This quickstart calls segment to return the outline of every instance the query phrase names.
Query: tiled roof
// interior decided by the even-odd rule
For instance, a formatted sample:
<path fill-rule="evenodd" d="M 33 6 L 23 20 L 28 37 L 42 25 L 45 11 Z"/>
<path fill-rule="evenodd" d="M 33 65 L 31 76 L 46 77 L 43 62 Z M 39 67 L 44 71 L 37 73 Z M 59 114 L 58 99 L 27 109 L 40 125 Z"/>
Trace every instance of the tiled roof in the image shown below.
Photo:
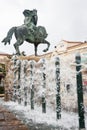
<path fill-rule="evenodd" d="M 67 43 L 67 47 L 72 47 L 80 45 L 85 43 L 87 42 L 76 41 L 72 41 L 62 40 L 66 45 Z"/>
<path fill-rule="evenodd" d="M 1 51 L 0 51 L 0 55 L 5 56 L 12 55 Z"/>
<path fill-rule="evenodd" d="M 73 41 L 61 40 L 67 43 L 76 44 L 86 43 L 86 41 L 83 42 L 79 41 Z"/>

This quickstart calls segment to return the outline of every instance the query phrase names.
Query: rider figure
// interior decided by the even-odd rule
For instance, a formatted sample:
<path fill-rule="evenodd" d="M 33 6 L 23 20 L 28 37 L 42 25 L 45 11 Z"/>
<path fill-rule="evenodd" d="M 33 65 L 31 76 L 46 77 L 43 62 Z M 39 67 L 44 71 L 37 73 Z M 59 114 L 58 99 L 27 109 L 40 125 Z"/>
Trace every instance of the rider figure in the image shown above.
<path fill-rule="evenodd" d="M 33 11 L 28 10 L 24 10 L 24 12 L 23 13 L 25 17 L 24 21 L 24 25 L 26 25 L 30 31 L 30 33 L 34 33 L 36 29 L 37 21 L 38 20 L 37 11 L 36 9 L 31 10 Z"/>

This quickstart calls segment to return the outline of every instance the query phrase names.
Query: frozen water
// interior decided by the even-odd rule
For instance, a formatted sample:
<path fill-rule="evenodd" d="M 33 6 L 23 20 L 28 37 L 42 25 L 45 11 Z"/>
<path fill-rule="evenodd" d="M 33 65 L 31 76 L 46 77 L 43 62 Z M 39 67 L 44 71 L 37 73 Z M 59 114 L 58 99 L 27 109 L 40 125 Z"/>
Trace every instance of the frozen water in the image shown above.
<path fill-rule="evenodd" d="M 60 66 L 55 67 L 55 61 L 56 57 L 53 58 L 49 60 L 41 59 L 39 62 L 23 60 L 17 60 L 13 67 L 15 71 L 14 72 L 14 86 L 16 86 L 17 87 L 13 89 L 14 91 L 14 95 L 12 96 L 16 95 L 16 101 L 15 103 L 11 102 L 5 103 L 2 101 L 2 105 L 3 104 L 11 110 L 17 114 L 18 118 L 20 118 L 24 121 L 29 125 L 31 120 L 32 123 L 30 124 L 34 124 L 37 130 L 38 129 L 39 130 L 39 126 L 42 125 L 45 127 L 50 126 L 49 129 L 49 130 L 53 130 L 51 128 L 56 129 L 57 128 L 62 130 L 63 129 L 71 129 L 73 130 L 78 129 L 78 116 L 77 114 L 72 112 L 72 111 L 76 112 L 77 110 L 77 97 L 76 78 L 76 71 L 75 67 L 76 67 L 75 59 L 73 60 L 72 61 L 72 56 L 66 59 L 63 57 L 60 58 Z M 57 85 L 57 80 L 60 80 L 60 84 L 61 88 L 60 89 L 61 101 L 61 105 L 62 109 L 61 116 L 62 116 L 60 120 L 57 120 L 56 117 L 56 103 Z M 43 114 L 42 111 L 42 99 L 43 95 L 44 95 L 46 102 L 46 114 Z M 60 70 L 60 74 L 58 75 L 56 80 L 56 72 L 59 68 Z M 81 71 L 87 66 L 86 64 L 81 63 L 82 67 Z M 34 106 L 34 110 L 31 110 L 31 102 L 32 102 Z M 19 101 L 19 97 L 21 100 L 21 104 L 18 104 Z M 31 89 L 34 92 L 31 97 Z M 27 105 L 28 106 L 24 107 L 25 103 L 25 101 Z M 87 125 L 87 117 L 85 121 Z M 19 62 L 20 64 L 20 71 L 19 68 Z M 19 114 L 22 113 L 23 115 Z M 68 110 L 66 111 L 63 110 Z M 20 77 L 19 75 L 20 73 Z M 41 126 L 40 129 L 41 130 Z"/>
<path fill-rule="evenodd" d="M 25 123 L 28 125 L 30 126 L 28 127 L 33 126 L 31 127 L 35 129 L 33 130 L 44 130 L 43 128 L 47 128 L 45 130 L 78 130 L 78 115 L 76 113 L 70 112 L 62 111 L 62 118 L 60 120 L 56 120 L 56 113 L 49 108 L 47 108 L 47 112 L 46 114 L 42 114 L 42 111 L 40 106 L 35 106 L 35 110 L 31 110 L 30 107 L 30 106 L 23 107 L 25 106 L 21 105 L 17 104 L 19 103 L 15 103 L 11 101 L 7 102 L 3 102 L 5 101 L 2 99 L 0 99 L 0 105 L 3 105 L 4 106 L 14 113 L 15 113 L 15 115 Z M 87 127 L 87 115 L 85 119 L 86 125 L 86 129 Z M 36 127 L 37 129 L 34 128 Z"/>

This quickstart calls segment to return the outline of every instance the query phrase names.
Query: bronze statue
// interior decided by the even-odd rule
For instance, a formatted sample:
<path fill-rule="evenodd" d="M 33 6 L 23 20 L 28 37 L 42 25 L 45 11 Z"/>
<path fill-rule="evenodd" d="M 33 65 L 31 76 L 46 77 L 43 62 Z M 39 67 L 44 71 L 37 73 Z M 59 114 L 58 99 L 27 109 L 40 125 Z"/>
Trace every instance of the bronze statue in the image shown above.
<path fill-rule="evenodd" d="M 47 40 L 45 40 L 47 37 L 47 33 L 45 27 L 41 26 L 37 26 L 36 27 L 38 18 L 37 14 L 37 10 L 35 9 L 31 10 L 24 10 L 23 13 L 25 17 L 24 22 L 24 24 L 20 26 L 16 27 L 12 27 L 8 32 L 6 37 L 1 41 L 4 42 L 5 46 L 8 42 L 10 45 L 10 42 L 12 38 L 13 33 L 15 34 L 16 42 L 14 45 L 15 51 L 16 49 L 16 54 L 19 55 L 20 55 L 20 53 L 19 46 L 23 44 L 24 41 L 26 41 L 30 43 L 33 43 L 35 47 L 35 55 L 37 55 L 37 46 L 42 43 L 45 44 L 47 44 L 47 48 L 43 50 L 44 52 L 48 51 L 50 44 Z"/>

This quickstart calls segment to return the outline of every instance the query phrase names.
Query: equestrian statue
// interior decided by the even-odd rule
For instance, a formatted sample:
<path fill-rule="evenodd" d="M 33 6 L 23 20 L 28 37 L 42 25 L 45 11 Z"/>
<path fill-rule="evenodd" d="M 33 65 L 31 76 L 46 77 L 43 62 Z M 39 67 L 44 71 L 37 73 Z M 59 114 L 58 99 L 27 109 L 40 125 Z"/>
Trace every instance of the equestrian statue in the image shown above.
<path fill-rule="evenodd" d="M 35 50 L 35 56 L 37 56 L 37 49 L 38 45 L 42 43 L 43 44 L 47 44 L 47 48 L 43 50 L 44 52 L 48 51 L 49 47 L 50 47 L 50 43 L 46 40 L 44 39 L 46 39 L 48 34 L 47 33 L 45 27 L 41 26 L 37 26 L 37 19 L 38 21 L 37 11 L 36 9 L 30 10 L 25 9 L 23 12 L 24 18 L 25 16 L 24 22 L 25 23 L 20 26 L 14 27 L 13 27 L 8 31 L 7 35 L 2 41 L 4 44 L 5 46 L 8 42 L 10 45 L 11 38 L 12 40 L 12 36 L 14 33 L 16 40 L 15 44 L 14 42 L 14 47 L 16 51 L 17 56 L 18 55 L 21 55 L 19 48 L 19 46 L 23 44 L 25 40 L 26 41 L 29 43 L 30 43 L 34 44 Z"/>

